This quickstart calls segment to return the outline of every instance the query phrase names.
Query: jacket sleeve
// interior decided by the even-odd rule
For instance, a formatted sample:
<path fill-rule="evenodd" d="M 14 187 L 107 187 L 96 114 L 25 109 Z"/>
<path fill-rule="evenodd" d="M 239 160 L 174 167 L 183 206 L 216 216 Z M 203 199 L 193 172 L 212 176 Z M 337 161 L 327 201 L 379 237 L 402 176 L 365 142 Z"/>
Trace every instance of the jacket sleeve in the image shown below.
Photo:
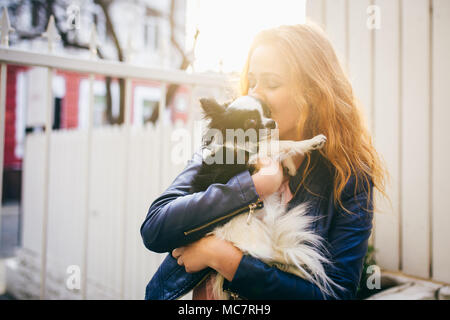
<path fill-rule="evenodd" d="M 335 210 L 328 234 L 328 250 L 334 267 L 326 269 L 329 277 L 343 289 L 334 288 L 335 297 L 323 295 L 316 285 L 292 274 L 282 271 L 275 267 L 271 267 L 259 260 L 248 255 L 244 255 L 231 282 L 225 280 L 223 288 L 229 292 L 233 292 L 247 299 L 304 299 L 308 300 L 325 299 L 354 299 L 362 272 L 364 258 L 368 247 L 368 241 L 372 227 L 372 201 L 369 202 L 369 213 L 367 209 L 368 194 L 364 191 L 357 194 L 353 194 L 343 201 L 344 207 L 354 214 L 349 214 L 332 206 Z"/>
<path fill-rule="evenodd" d="M 140 231 L 144 244 L 149 250 L 160 253 L 169 252 L 175 248 L 188 244 L 202 237 L 207 233 L 213 230 L 217 225 L 222 224 L 233 217 L 232 213 L 257 201 L 259 197 L 255 189 L 250 173 L 245 171 L 237 175 L 224 184 L 212 184 L 204 191 L 191 194 L 189 192 L 194 177 L 202 165 L 202 157 L 200 152 L 196 152 L 185 168 L 162 195 L 152 202 L 146 217 L 141 227 Z"/>

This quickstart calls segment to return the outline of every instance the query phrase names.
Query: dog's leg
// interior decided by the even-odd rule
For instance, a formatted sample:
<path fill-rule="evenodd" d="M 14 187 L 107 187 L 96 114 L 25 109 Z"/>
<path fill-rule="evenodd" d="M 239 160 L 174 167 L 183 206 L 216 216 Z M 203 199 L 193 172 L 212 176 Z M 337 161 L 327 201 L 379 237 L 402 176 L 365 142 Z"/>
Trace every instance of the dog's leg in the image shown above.
<path fill-rule="evenodd" d="M 267 156 L 281 162 L 284 167 L 288 169 L 288 174 L 294 177 L 297 171 L 292 157 L 295 155 L 303 155 L 313 150 L 321 149 L 324 145 L 327 139 L 324 135 L 320 134 L 311 139 L 300 141 L 283 140 L 279 141 L 272 141 L 260 144 L 260 149 L 258 154 L 251 157 L 249 163 L 253 164 L 257 163 L 257 159 L 262 156 Z"/>
<path fill-rule="evenodd" d="M 326 137 L 323 135 L 317 135 L 311 139 L 300 141 L 279 141 L 279 153 L 276 157 L 282 162 L 284 167 L 288 168 L 288 174 L 291 176 L 295 176 L 297 172 L 297 169 L 294 162 L 292 157 L 295 155 L 303 155 L 313 150 L 321 149 L 324 145 L 326 141 Z"/>
<path fill-rule="evenodd" d="M 282 161 L 283 167 L 287 168 L 289 176 L 295 176 L 297 172 L 297 170 L 294 162 L 292 157 L 289 157 Z"/>
<path fill-rule="evenodd" d="M 327 140 L 324 135 L 317 135 L 311 139 L 300 141 L 280 141 L 280 153 L 289 153 L 291 156 L 293 152 L 295 154 L 300 154 L 302 155 L 309 152 L 314 150 L 321 149 L 324 145 Z"/>

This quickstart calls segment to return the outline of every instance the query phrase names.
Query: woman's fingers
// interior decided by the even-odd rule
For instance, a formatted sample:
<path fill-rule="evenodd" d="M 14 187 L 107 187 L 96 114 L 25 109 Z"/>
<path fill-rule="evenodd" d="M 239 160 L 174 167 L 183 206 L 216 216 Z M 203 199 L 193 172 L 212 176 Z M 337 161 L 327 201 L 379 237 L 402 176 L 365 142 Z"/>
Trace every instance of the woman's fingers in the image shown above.
<path fill-rule="evenodd" d="M 172 251 L 172 256 L 176 259 L 178 259 L 182 254 L 184 250 L 184 247 L 179 247 L 181 248 L 177 248 Z"/>
<path fill-rule="evenodd" d="M 184 250 L 184 247 L 179 247 L 181 248 L 177 248 L 172 251 L 172 255 L 176 260 L 177 258 L 177 262 L 180 266 L 184 266 L 183 265 L 182 255 Z"/>
<path fill-rule="evenodd" d="M 282 176 L 281 164 L 276 160 L 269 158 L 262 158 L 260 161 L 260 169 L 259 173 L 262 175 L 268 176 L 272 176 L 276 177 L 281 174 Z"/>

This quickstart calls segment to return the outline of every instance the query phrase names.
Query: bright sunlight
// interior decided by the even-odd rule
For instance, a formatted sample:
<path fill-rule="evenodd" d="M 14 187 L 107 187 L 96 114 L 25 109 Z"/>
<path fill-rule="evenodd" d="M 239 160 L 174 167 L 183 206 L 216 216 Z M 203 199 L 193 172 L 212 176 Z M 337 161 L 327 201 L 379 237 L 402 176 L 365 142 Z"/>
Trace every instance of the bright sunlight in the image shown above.
<path fill-rule="evenodd" d="M 284 24 L 299 24 L 305 22 L 305 6 L 306 0 L 203 0 L 187 0 L 186 43 L 188 49 L 192 48 L 196 27 L 200 31 L 197 41 L 195 53 L 196 60 L 194 66 L 195 71 L 240 72 L 244 64 L 251 41 L 254 35 L 261 30 Z"/>

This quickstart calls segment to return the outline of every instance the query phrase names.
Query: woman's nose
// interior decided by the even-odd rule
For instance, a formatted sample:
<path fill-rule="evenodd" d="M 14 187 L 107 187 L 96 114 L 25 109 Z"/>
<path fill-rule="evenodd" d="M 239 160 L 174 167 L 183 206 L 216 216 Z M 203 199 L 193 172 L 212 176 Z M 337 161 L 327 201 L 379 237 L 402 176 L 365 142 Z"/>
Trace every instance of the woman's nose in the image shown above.
<path fill-rule="evenodd" d="M 263 93 L 258 89 L 257 91 L 255 88 L 251 88 L 250 90 L 249 88 L 248 95 L 249 95 L 254 97 L 261 101 L 265 101 L 265 97 Z"/>
<path fill-rule="evenodd" d="M 261 86 L 258 85 L 260 84 L 256 85 L 251 88 L 249 88 L 249 95 L 251 95 L 259 98 L 262 99 L 264 98 L 264 93 L 261 87 Z"/>

